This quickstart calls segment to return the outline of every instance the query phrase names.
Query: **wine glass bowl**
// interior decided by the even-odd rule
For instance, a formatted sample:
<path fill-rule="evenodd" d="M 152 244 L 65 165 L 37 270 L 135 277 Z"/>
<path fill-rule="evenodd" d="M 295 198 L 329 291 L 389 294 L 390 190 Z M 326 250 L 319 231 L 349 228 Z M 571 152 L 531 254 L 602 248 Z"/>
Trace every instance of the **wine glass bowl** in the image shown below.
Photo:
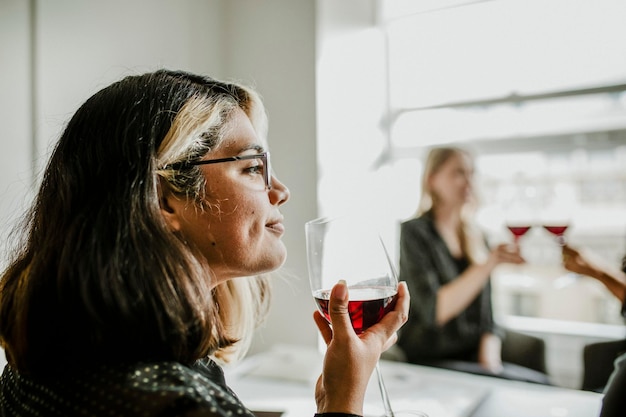
<path fill-rule="evenodd" d="M 545 222 L 543 228 L 553 235 L 562 252 L 564 246 L 567 244 L 567 240 L 565 236 L 565 233 L 569 227 L 569 224 L 562 222 L 551 222 L 549 223 Z M 558 289 L 563 289 L 577 283 L 581 275 L 573 272 L 567 272 L 566 274 L 559 277 L 554 281 L 553 286 Z"/>
<path fill-rule="evenodd" d="M 357 334 L 361 334 L 371 326 L 379 322 L 386 313 L 394 309 L 397 291 L 387 287 L 349 287 L 349 297 L 348 310 L 353 328 Z M 328 306 L 330 295 L 330 290 L 319 290 L 314 293 L 314 297 L 319 310 L 330 324 L 330 318 Z"/>
<path fill-rule="evenodd" d="M 385 314 L 394 308 L 397 291 L 397 279 L 394 269 L 383 242 L 378 233 L 365 223 L 354 219 L 342 217 L 333 219 L 321 218 L 306 223 L 305 227 L 310 284 L 312 293 L 320 312 L 330 322 L 328 303 L 331 289 L 340 280 L 344 280 L 349 287 L 349 313 L 355 333 L 359 334 L 382 319 Z"/>
<path fill-rule="evenodd" d="M 559 246 L 564 246 L 566 243 L 565 233 L 569 226 L 565 224 L 558 225 L 554 224 L 547 224 L 542 227 L 553 235 L 554 235 Z"/>
<path fill-rule="evenodd" d="M 507 226 L 508 230 L 512 233 L 515 243 L 518 243 L 519 239 L 523 236 L 531 229 L 531 225 L 518 225 L 508 224 Z"/>

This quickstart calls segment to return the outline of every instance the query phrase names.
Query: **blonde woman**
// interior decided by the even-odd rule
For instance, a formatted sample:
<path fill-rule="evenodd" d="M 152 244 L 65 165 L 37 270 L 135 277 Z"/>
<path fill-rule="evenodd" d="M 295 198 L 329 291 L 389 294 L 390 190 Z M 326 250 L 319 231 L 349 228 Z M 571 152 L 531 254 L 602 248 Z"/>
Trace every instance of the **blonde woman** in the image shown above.
<path fill-rule="evenodd" d="M 400 280 L 406 281 L 413 296 L 408 324 L 403 328 L 398 342 L 409 362 L 503 375 L 501 352 L 501 333 L 496 328 L 492 315 L 490 276 L 496 266 L 503 263 L 520 264 L 524 262 L 516 246 L 502 244 L 489 251 L 483 236 L 472 226 L 469 213 L 473 199 L 473 161 L 468 151 L 453 147 L 431 149 L 425 163 L 420 204 L 416 216 L 401 225 L 400 260 Z"/>

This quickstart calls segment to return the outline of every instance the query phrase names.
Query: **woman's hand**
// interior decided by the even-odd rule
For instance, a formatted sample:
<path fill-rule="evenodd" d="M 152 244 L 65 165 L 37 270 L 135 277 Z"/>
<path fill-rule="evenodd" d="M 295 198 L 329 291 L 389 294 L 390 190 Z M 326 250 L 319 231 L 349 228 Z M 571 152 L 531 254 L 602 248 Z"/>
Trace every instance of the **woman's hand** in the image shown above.
<path fill-rule="evenodd" d="M 386 314 L 380 322 L 358 335 L 354 332 L 348 312 L 348 289 L 345 282 L 341 281 L 332 288 L 329 303 L 329 311 L 332 324 L 332 328 L 317 310 L 314 314 L 314 319 L 327 346 L 322 373 L 317 383 L 315 395 L 318 413 L 336 412 L 362 415 L 364 398 L 367 385 L 376 364 L 382 352 L 392 346 L 397 340 L 396 331 L 407 321 L 409 306 L 409 295 L 405 282 L 400 283 L 398 287 L 398 296 L 394 310 Z"/>
<path fill-rule="evenodd" d="M 478 355 L 478 363 L 485 369 L 495 374 L 499 374 L 503 368 L 501 356 L 501 339 L 494 334 L 490 333 L 484 333 L 481 337 Z"/>
<path fill-rule="evenodd" d="M 596 279 L 606 286 L 607 289 L 619 299 L 622 303 L 626 302 L 626 273 L 622 271 L 607 266 L 603 261 L 598 259 L 592 254 L 583 255 L 577 250 L 565 244 L 562 249 L 562 256 L 564 268 L 572 272 L 587 276 Z"/>
<path fill-rule="evenodd" d="M 572 272 L 597 278 L 600 274 L 599 270 L 601 269 L 592 264 L 589 260 L 582 256 L 579 251 L 565 244 L 562 248 L 562 259 L 564 268 Z"/>
<path fill-rule="evenodd" d="M 525 263 L 524 258 L 520 255 L 519 245 L 507 244 L 500 244 L 491 251 L 488 259 L 487 264 L 494 268 L 498 265 L 503 263 L 520 264 Z"/>

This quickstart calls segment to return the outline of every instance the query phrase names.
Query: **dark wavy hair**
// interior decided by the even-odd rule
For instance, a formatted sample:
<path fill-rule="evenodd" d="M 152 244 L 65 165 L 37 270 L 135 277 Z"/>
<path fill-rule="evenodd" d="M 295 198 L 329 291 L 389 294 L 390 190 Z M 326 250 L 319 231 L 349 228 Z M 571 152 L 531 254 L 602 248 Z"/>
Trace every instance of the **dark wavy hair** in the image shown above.
<path fill-rule="evenodd" d="M 226 360 L 251 330 L 245 326 L 266 313 L 268 294 L 267 279 L 260 277 L 215 285 L 207 261 L 167 227 L 160 210 L 160 191 L 164 186 L 198 204 L 202 199 L 206 180 L 197 167 L 170 169 L 177 162 L 199 159 L 220 144 L 224 126 L 234 108 L 244 109 L 260 137 L 265 139 L 266 117 L 259 98 L 253 91 L 242 86 L 184 72 L 160 70 L 149 74 L 127 77 L 101 90 L 86 101 L 71 118 L 48 163 L 38 194 L 25 220 L 24 237 L 0 283 L 0 340 L 11 365 L 21 371 L 33 373 L 95 363 L 146 360 L 174 360 L 187 363 L 208 355 Z"/>

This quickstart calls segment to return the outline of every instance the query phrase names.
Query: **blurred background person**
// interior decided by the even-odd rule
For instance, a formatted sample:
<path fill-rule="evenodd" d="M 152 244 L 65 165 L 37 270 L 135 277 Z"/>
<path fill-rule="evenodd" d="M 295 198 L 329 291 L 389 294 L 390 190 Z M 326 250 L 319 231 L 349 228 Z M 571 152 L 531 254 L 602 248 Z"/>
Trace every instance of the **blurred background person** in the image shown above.
<path fill-rule="evenodd" d="M 490 250 L 483 235 L 471 222 L 471 212 L 475 202 L 473 186 L 473 159 L 468 151 L 454 147 L 431 148 L 426 160 L 422 181 L 422 193 L 416 217 L 401 223 L 399 279 L 407 282 L 414 300 L 411 304 L 409 320 L 400 334 L 399 345 L 409 362 L 542 383 L 549 383 L 546 375 L 529 369 L 502 363 L 502 339 L 505 334 L 494 322 L 492 311 L 490 276 L 494 268 L 502 263 L 521 264 L 525 262 L 516 245 L 502 244 Z"/>
<path fill-rule="evenodd" d="M 590 277 L 599 281 L 614 295 L 622 302 L 622 315 L 626 318 L 626 255 L 623 259 L 621 271 L 606 265 L 603 261 L 584 251 L 575 249 L 568 245 L 562 247 L 563 266 L 569 271 Z M 618 341 L 596 343 L 595 347 L 597 354 L 601 356 L 600 361 L 614 361 L 614 369 L 607 382 L 604 392 L 603 405 L 600 417 L 624 416 L 626 408 L 626 397 L 624 393 L 626 389 L 626 340 L 616 340 Z"/>

